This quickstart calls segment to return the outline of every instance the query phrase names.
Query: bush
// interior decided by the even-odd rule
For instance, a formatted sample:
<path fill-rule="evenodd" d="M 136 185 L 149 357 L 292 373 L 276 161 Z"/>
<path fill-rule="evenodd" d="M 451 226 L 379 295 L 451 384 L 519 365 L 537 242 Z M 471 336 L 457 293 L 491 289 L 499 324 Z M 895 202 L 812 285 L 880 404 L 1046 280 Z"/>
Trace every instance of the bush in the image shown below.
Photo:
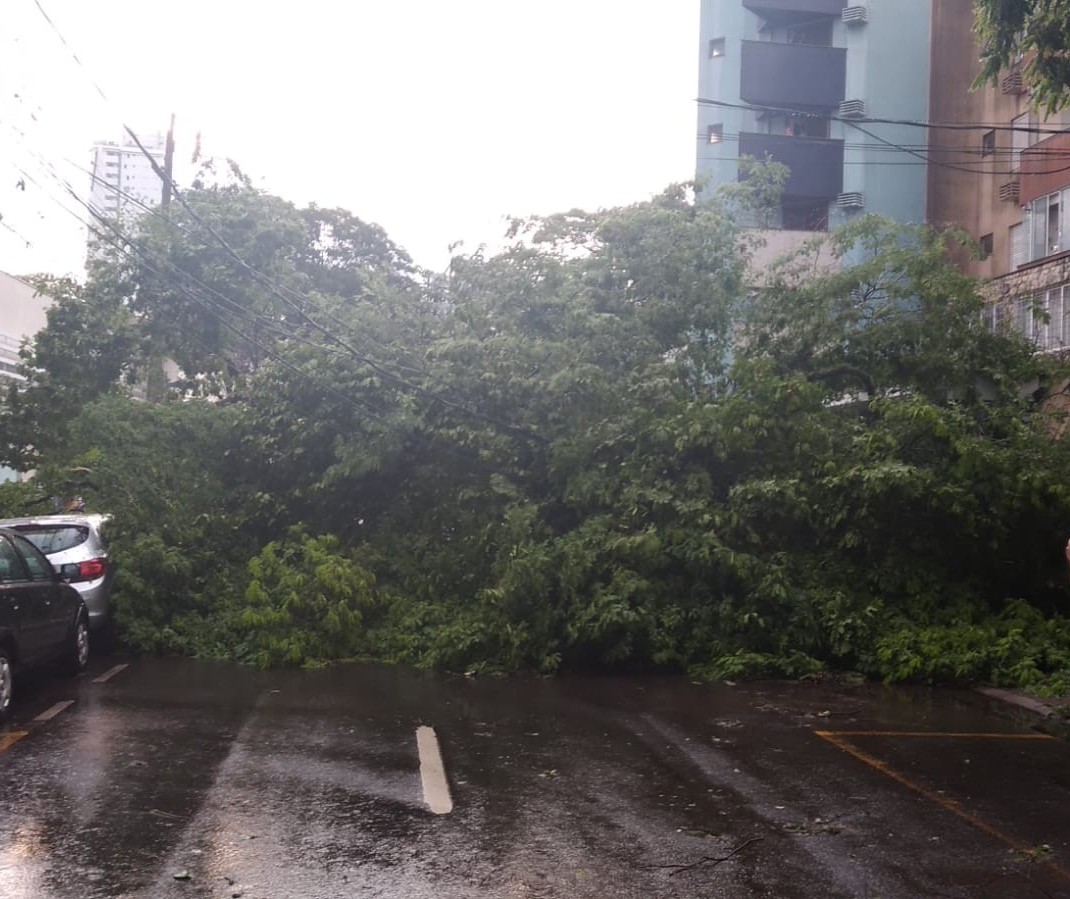
<path fill-rule="evenodd" d="M 235 631 L 244 633 L 249 661 L 261 667 L 285 665 L 310 665 L 358 656 L 367 648 L 363 613 L 377 604 L 374 577 L 340 551 L 340 541 L 334 536 L 313 537 L 300 528 L 293 528 L 284 540 L 270 543 L 248 563 L 249 582 L 243 601 L 230 611 Z"/>

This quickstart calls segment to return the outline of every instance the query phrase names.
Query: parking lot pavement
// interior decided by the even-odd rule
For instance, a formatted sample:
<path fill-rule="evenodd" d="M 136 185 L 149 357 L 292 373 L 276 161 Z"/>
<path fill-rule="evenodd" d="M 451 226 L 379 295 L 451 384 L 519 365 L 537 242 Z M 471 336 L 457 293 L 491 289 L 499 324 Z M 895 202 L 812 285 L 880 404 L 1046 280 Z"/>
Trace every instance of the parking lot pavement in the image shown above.
<path fill-rule="evenodd" d="M 220 896 L 266 899 L 349 897 L 854 897 L 1070 897 L 1070 746 L 996 713 L 966 693 L 807 684 L 699 685 L 680 678 L 468 679 L 371 666 L 260 674 L 228 665 L 144 660 L 100 665 L 78 680 L 42 679 L 23 691 L 14 719 L 0 736 L 0 895 L 7 899 Z"/>

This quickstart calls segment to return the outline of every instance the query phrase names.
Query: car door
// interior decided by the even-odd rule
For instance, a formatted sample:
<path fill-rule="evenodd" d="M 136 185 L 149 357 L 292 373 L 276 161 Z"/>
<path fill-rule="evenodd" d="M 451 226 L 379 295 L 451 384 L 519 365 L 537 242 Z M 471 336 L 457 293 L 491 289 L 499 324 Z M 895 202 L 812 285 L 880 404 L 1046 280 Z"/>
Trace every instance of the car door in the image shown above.
<path fill-rule="evenodd" d="M 31 664 L 47 653 L 51 625 L 51 596 L 32 581 L 23 561 L 8 536 L 0 534 L 0 603 L 4 608 L 4 614 L 14 635 L 19 664 Z"/>
<path fill-rule="evenodd" d="M 64 645 L 74 618 L 72 603 L 57 576 L 55 570 L 44 554 L 28 540 L 15 533 L 11 538 L 27 569 L 35 598 L 43 607 L 42 651 L 51 654 L 61 649 Z"/>

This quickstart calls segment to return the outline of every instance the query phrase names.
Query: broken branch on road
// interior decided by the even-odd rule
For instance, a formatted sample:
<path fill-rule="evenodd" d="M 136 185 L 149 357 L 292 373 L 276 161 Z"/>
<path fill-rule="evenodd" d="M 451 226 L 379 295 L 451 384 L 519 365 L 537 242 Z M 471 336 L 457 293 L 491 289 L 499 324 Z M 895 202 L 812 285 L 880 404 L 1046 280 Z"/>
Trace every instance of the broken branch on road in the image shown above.
<path fill-rule="evenodd" d="M 640 867 L 646 869 L 653 869 L 670 870 L 669 876 L 673 877 L 682 872 L 695 869 L 705 865 L 715 866 L 730 859 L 749 846 L 763 840 L 764 836 L 755 836 L 744 841 L 722 856 L 705 856 L 694 862 L 686 864 L 669 864 L 641 865 Z"/>

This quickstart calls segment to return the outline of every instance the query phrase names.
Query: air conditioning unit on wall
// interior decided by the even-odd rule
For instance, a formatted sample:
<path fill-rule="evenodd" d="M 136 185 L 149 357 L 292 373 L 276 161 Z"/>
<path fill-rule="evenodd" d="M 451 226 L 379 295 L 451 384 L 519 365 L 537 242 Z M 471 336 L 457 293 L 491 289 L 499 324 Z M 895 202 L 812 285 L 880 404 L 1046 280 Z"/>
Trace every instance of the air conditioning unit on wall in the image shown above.
<path fill-rule="evenodd" d="M 861 192 L 846 192 L 838 195 L 835 200 L 833 205 L 837 208 L 844 209 L 860 209 L 864 207 L 864 194 Z"/>
<path fill-rule="evenodd" d="M 1002 77 L 1000 84 L 1001 92 L 1008 95 L 1018 95 L 1026 93 L 1026 89 L 1021 70 L 1016 67 Z"/>
<path fill-rule="evenodd" d="M 1017 180 L 1006 182 L 1000 185 L 998 192 L 999 199 L 1002 201 L 1013 202 L 1018 202 L 1020 194 L 1020 182 Z"/>
<path fill-rule="evenodd" d="M 868 22 L 868 8 L 865 6 L 851 6 L 843 9 L 841 16 L 843 23 L 850 25 L 861 25 Z"/>
<path fill-rule="evenodd" d="M 867 111 L 866 101 L 862 99 L 850 99 L 841 101 L 839 105 L 839 116 L 847 118 L 860 118 L 865 116 Z"/>

